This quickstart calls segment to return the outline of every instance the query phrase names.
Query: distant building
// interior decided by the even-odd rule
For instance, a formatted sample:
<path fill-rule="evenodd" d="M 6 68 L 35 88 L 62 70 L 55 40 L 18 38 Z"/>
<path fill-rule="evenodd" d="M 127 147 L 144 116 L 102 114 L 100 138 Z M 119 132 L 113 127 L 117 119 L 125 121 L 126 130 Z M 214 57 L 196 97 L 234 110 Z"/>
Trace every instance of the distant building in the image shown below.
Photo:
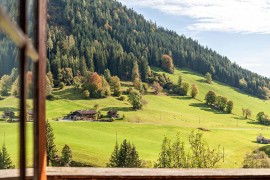
<path fill-rule="evenodd" d="M 260 135 L 258 136 L 257 137 L 257 143 L 264 144 L 269 144 L 270 143 L 270 139 L 265 138 L 261 135 Z"/>
<path fill-rule="evenodd" d="M 97 116 L 97 111 L 93 110 L 79 110 L 75 111 L 69 114 L 65 117 L 66 119 L 77 120 L 96 120 Z"/>
<path fill-rule="evenodd" d="M 111 118 L 119 118 L 119 116 L 118 111 L 115 110 L 111 110 L 107 112 L 107 116 Z"/>
<path fill-rule="evenodd" d="M 33 121 L 33 110 L 29 110 L 27 113 L 27 121 Z"/>
<path fill-rule="evenodd" d="M 14 111 L 11 111 L 7 110 L 6 112 L 5 110 L 2 116 L 4 118 L 14 118 L 15 115 Z"/>

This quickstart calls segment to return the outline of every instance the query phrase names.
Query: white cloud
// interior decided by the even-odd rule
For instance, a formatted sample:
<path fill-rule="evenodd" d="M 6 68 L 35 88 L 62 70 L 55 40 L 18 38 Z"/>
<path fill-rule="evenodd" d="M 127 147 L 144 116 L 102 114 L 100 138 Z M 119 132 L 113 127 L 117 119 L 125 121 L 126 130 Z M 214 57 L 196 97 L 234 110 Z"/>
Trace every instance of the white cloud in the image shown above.
<path fill-rule="evenodd" d="M 201 31 L 215 31 L 232 32 L 251 33 L 255 33 L 270 34 L 270 0 L 118 0 L 130 6 L 141 6 L 148 7 L 160 10 L 164 13 L 176 15 L 181 16 L 187 16 L 194 19 L 193 23 L 186 28 L 190 30 Z"/>

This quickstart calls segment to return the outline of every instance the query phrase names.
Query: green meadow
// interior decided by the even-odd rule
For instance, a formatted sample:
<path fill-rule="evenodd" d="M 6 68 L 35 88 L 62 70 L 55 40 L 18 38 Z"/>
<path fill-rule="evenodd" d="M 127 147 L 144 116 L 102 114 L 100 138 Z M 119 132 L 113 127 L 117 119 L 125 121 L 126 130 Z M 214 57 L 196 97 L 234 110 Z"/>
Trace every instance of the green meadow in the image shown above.
<path fill-rule="evenodd" d="M 188 150 L 188 136 L 192 130 L 202 127 L 211 130 L 204 133 L 204 139 L 212 147 L 217 148 L 219 145 L 222 152 L 224 147 L 224 163 L 222 159 L 219 165 L 223 168 L 234 168 L 241 167 L 244 155 L 256 148 L 270 149 L 267 145 L 262 145 L 255 142 L 257 135 L 261 133 L 266 137 L 270 137 L 270 132 L 267 126 L 258 125 L 255 120 L 258 112 L 263 111 L 269 114 L 270 105 L 269 102 L 245 94 L 236 89 L 214 81 L 211 85 L 204 82 L 204 77 L 201 75 L 188 70 L 176 70 L 174 75 L 168 75 L 172 81 L 177 82 L 178 77 L 181 73 L 184 81 L 197 84 L 199 88 L 199 94 L 196 100 L 189 97 L 172 96 L 165 93 L 158 95 L 153 95 L 150 93 L 144 96 L 147 103 L 143 110 L 133 111 L 128 101 L 119 101 L 115 97 L 111 97 L 104 99 L 95 99 L 85 100 L 81 97 L 81 93 L 71 87 L 67 87 L 62 90 L 55 90 L 52 92 L 60 98 L 58 100 L 50 101 L 46 101 L 46 109 L 47 119 L 51 122 L 54 132 L 59 155 L 63 146 L 67 144 L 71 147 L 73 154 L 73 159 L 93 166 L 104 167 L 108 161 L 116 141 L 121 142 L 124 138 L 135 144 L 141 158 L 145 160 L 155 162 L 159 153 L 162 140 L 165 135 L 173 139 L 178 131 L 181 138 L 185 143 Z M 105 115 L 108 110 L 113 109 L 118 110 L 120 115 L 125 115 L 126 120 L 118 120 L 111 123 L 85 122 L 81 121 L 75 122 L 60 122 L 54 119 L 62 117 L 74 110 L 83 109 L 91 109 L 95 104 L 99 104 L 99 111 Z M 18 162 L 18 124 L 0 121 L 0 144 L 5 142 L 13 161 L 17 166 Z M 203 103 L 204 97 L 209 90 L 213 90 L 220 95 L 225 96 L 229 99 L 234 101 L 234 107 L 233 114 L 225 114 L 219 111 L 211 109 Z M 0 101 L 0 113 L 6 109 L 11 109 L 17 112 L 18 99 L 10 96 Z M 27 137 L 28 144 L 27 148 L 28 160 L 28 166 L 32 167 L 32 123 L 27 123 L 28 132 Z M 241 108 L 248 108 L 252 110 L 252 115 L 250 119 L 246 120 L 242 118 Z M 122 82 L 123 86 L 123 90 L 131 86 L 131 82 Z M 30 110 L 32 103 L 30 99 L 28 102 Z M 155 68 L 154 71 L 164 73 L 159 69 Z"/>

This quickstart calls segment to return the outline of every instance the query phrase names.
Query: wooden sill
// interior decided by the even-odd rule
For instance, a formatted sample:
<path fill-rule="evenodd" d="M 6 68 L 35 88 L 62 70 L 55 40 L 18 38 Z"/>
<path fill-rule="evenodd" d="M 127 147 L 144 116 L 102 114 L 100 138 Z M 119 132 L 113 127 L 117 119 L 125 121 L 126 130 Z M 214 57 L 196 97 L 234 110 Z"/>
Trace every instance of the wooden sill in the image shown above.
<path fill-rule="evenodd" d="M 52 167 L 47 167 L 47 174 L 48 180 L 86 179 L 224 179 L 244 179 L 248 180 L 255 179 L 270 179 L 270 169 L 140 169 L 136 168 L 132 169 L 128 168 L 86 168 Z M 0 179 L 14 180 L 18 179 L 19 171 L 15 169 L 16 170 L 0 170 Z M 27 169 L 27 175 L 28 179 L 32 179 L 33 169 Z"/>

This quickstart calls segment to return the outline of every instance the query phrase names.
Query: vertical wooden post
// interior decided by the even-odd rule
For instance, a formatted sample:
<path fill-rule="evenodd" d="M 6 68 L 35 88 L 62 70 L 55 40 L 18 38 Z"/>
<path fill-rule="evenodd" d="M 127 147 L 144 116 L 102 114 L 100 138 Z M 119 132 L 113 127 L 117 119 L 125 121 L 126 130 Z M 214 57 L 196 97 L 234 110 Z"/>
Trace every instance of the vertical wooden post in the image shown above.
<path fill-rule="evenodd" d="M 26 50 L 26 44 L 24 44 L 22 48 L 20 50 L 20 66 L 19 70 L 20 76 L 20 83 L 19 81 L 20 89 L 20 116 L 19 114 L 20 120 L 20 139 L 19 137 L 20 143 L 20 178 L 21 180 L 25 180 L 26 178 L 26 69 L 27 65 Z M 21 0 L 19 6 L 19 23 L 20 27 L 25 34 L 27 35 L 27 1 L 25 0 Z"/>
<path fill-rule="evenodd" d="M 34 27 L 35 41 L 35 47 L 37 50 L 39 55 L 39 59 L 34 65 L 34 108 L 34 180 L 47 180 L 46 173 L 46 116 L 45 111 L 46 113 L 46 78 L 45 80 L 46 72 L 46 34 L 47 1 L 45 0 L 34 0 L 34 14 L 35 23 Z"/>

